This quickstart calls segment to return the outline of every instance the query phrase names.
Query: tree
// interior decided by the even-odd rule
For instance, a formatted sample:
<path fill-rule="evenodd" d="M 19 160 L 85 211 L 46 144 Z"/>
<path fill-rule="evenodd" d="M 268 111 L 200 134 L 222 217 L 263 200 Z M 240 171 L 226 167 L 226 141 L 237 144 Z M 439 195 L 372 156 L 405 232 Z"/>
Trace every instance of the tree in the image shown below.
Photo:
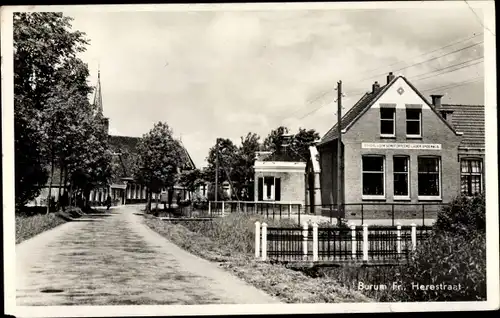
<path fill-rule="evenodd" d="M 179 178 L 179 183 L 188 190 L 190 201 L 191 199 L 191 193 L 195 191 L 197 186 L 201 183 L 202 179 L 202 175 L 200 170 L 196 169 L 191 169 L 193 170 L 185 170 L 180 173 Z"/>
<path fill-rule="evenodd" d="M 291 146 L 292 150 L 303 160 L 307 161 L 310 155 L 309 147 L 315 144 L 315 143 L 320 137 L 319 133 L 312 129 L 306 130 L 308 129 L 299 128 L 299 132 L 293 136 Z"/>
<path fill-rule="evenodd" d="M 309 147 L 313 145 L 320 138 L 319 133 L 312 129 L 299 128 L 299 132 L 290 136 L 289 135 L 288 148 L 290 156 L 294 158 L 298 161 L 307 161 L 310 155 L 309 152 Z M 266 138 L 264 142 L 264 146 L 267 151 L 272 151 L 273 153 L 281 151 L 285 140 L 285 135 L 289 134 L 288 128 L 281 126 L 276 129 L 272 130 L 270 134 Z"/>
<path fill-rule="evenodd" d="M 143 136 L 137 147 L 139 156 L 139 164 L 141 168 L 139 173 L 140 177 L 148 188 L 148 202 L 146 208 L 147 212 L 151 210 L 151 201 L 152 191 L 157 192 L 165 186 L 171 194 L 176 180 L 177 170 L 181 167 L 182 161 L 182 149 L 180 143 L 173 138 L 173 132 L 167 123 L 157 122 L 154 126 L 148 133 Z M 172 198 L 169 194 L 169 207 L 171 206 Z"/>
<path fill-rule="evenodd" d="M 236 145 L 229 139 L 218 138 L 218 148 L 216 144 L 209 150 L 209 154 L 207 158 L 208 166 L 206 170 L 206 175 L 211 183 L 215 181 L 216 170 L 218 170 L 218 187 L 222 188 L 221 187 L 222 182 L 227 181 L 232 182 L 234 178 L 234 172 L 236 165 L 238 161 L 238 149 Z M 218 161 L 218 169 L 216 169 L 217 153 L 217 147 L 219 152 Z"/>
<path fill-rule="evenodd" d="M 85 51 L 88 40 L 84 38 L 85 34 L 79 31 L 71 31 L 71 18 L 60 13 L 52 12 L 34 12 L 32 13 L 15 13 L 13 17 L 14 63 L 14 94 L 28 98 L 34 104 L 26 106 L 33 106 L 37 109 L 42 109 L 46 104 L 47 95 L 51 93 L 51 88 L 59 82 L 58 70 L 68 59 L 75 58 L 76 53 Z"/>
<path fill-rule="evenodd" d="M 88 73 L 87 67 L 80 60 L 70 59 L 65 65 L 58 70 L 60 81 L 51 89 L 47 99 L 47 104 L 41 114 L 42 122 L 41 129 L 43 133 L 50 167 L 49 197 L 51 192 L 55 166 L 70 175 L 72 181 L 71 173 L 77 173 L 77 189 L 90 192 L 93 183 L 102 178 L 100 170 L 107 171 L 109 167 L 109 160 L 103 158 L 107 152 L 107 133 L 104 129 L 102 115 L 91 106 L 87 97 L 90 89 L 86 83 L 86 77 Z M 82 184 L 86 179 L 88 183 Z"/>
<path fill-rule="evenodd" d="M 238 150 L 238 160 L 237 164 L 235 168 L 235 174 L 237 178 L 239 186 L 238 190 L 242 195 L 242 200 L 252 200 L 253 196 L 254 186 L 254 172 L 255 154 L 260 148 L 260 144 L 259 142 L 260 138 L 257 134 L 249 132 L 245 137 L 241 137 L 241 145 Z"/>
<path fill-rule="evenodd" d="M 15 197 L 16 211 L 28 202 L 40 194 L 41 189 L 40 185 L 44 185 L 47 181 L 47 172 L 42 155 L 44 153 L 41 133 L 38 129 L 39 124 L 36 117 L 29 113 L 30 108 L 20 108 L 16 113 L 14 117 L 15 145 Z M 15 105 L 22 102 L 15 101 Z M 21 97 L 15 96 L 16 100 Z"/>
<path fill-rule="evenodd" d="M 13 19 L 14 61 L 14 101 L 15 141 L 16 204 L 18 208 L 39 194 L 40 188 L 47 180 L 47 172 L 52 173 L 56 158 L 57 147 L 53 140 L 48 140 L 49 135 L 42 127 L 47 116 L 43 116 L 50 103 L 50 99 L 61 92 L 62 82 L 67 86 L 78 86 L 77 90 L 86 96 L 91 91 L 85 81 L 88 74 L 86 66 L 79 60 L 75 58 L 77 52 L 83 52 L 88 41 L 84 37 L 84 33 L 77 31 L 71 31 L 70 17 L 64 17 L 62 13 L 42 12 L 33 13 L 15 13 Z M 52 169 L 47 169 L 47 164 L 51 165 Z M 48 111 L 54 111 L 53 107 Z"/>
<path fill-rule="evenodd" d="M 270 151 L 275 152 L 280 150 L 283 144 L 284 140 L 284 135 L 288 134 L 289 133 L 289 129 L 287 127 L 281 126 L 276 129 L 272 130 L 269 135 L 265 138 L 264 143 L 264 148 L 268 151 Z"/>

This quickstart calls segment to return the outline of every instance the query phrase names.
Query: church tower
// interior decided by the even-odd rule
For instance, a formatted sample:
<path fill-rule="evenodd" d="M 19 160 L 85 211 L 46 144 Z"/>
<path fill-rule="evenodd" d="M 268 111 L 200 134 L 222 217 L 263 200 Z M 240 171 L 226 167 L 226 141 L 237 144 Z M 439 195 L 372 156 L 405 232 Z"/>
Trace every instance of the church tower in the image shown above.
<path fill-rule="evenodd" d="M 104 118 L 103 111 L 102 94 L 100 76 L 100 69 L 98 69 L 98 76 L 97 85 L 96 85 L 94 98 L 93 105 L 96 106 L 98 114 L 102 116 L 105 127 L 107 134 L 109 134 L 109 119 L 105 117 Z"/>

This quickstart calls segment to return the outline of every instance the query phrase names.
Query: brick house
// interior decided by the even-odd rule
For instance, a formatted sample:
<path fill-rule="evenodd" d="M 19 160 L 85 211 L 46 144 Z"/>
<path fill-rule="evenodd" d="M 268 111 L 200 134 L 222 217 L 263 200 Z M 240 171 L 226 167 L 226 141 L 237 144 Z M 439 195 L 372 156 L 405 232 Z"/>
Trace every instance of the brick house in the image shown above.
<path fill-rule="evenodd" d="M 447 203 L 460 194 L 460 189 L 464 192 L 481 192 L 484 187 L 484 171 L 482 170 L 484 157 L 484 106 L 454 105 L 441 105 L 441 95 L 432 95 L 432 103 L 428 102 L 420 92 L 403 76 L 395 76 L 390 72 L 383 87 L 377 81 L 373 84 L 371 92 L 367 92 L 341 119 L 342 146 L 341 161 L 341 194 L 340 201 L 346 204 L 353 203 L 401 202 L 412 203 Z M 317 146 L 320 158 L 320 169 L 321 199 L 324 204 L 335 204 L 337 199 L 337 123 L 324 136 Z M 355 207 L 346 206 L 346 212 Z"/>

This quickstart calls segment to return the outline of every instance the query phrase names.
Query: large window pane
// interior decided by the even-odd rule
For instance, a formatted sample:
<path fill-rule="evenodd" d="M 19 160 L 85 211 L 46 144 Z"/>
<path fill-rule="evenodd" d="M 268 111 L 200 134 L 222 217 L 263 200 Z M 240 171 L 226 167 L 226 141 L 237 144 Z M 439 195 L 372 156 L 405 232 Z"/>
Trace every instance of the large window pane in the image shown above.
<path fill-rule="evenodd" d="M 420 112 L 422 112 L 418 109 L 407 109 L 406 111 L 406 115 L 408 120 L 420 120 Z"/>
<path fill-rule="evenodd" d="M 406 157 L 394 157 L 394 172 L 408 172 L 408 158 Z"/>
<path fill-rule="evenodd" d="M 409 196 L 408 184 L 409 186 L 408 173 L 408 163 L 409 161 L 408 157 L 393 157 L 394 183 L 394 196 Z"/>
<path fill-rule="evenodd" d="M 438 196 L 439 194 L 439 177 L 438 175 L 428 174 L 419 174 L 419 180 L 418 178 L 419 186 L 418 184 L 419 190 L 419 195 L 422 196 Z"/>
<path fill-rule="evenodd" d="M 363 176 L 362 174 L 363 190 L 363 195 L 384 195 L 384 160 L 382 156 L 365 156 L 362 160 Z"/>
<path fill-rule="evenodd" d="M 389 119 L 393 120 L 394 118 L 395 109 L 393 108 L 381 108 L 380 112 L 381 114 L 381 119 Z"/>
<path fill-rule="evenodd" d="M 383 177 L 383 173 L 364 173 L 363 176 L 363 195 L 384 195 Z"/>
<path fill-rule="evenodd" d="M 440 183 L 439 162 L 439 158 L 424 158 L 418 158 L 418 196 L 439 196 L 440 192 Z"/>
<path fill-rule="evenodd" d="M 371 156 L 366 156 L 364 157 L 363 158 L 363 171 L 365 172 L 369 171 L 376 172 L 381 172 L 384 170 L 383 167 L 383 157 Z"/>
<path fill-rule="evenodd" d="M 406 131 L 407 135 L 420 135 L 420 122 L 414 121 L 408 121 L 407 124 L 407 129 Z"/>
<path fill-rule="evenodd" d="M 395 172 L 394 177 L 394 195 L 397 196 L 408 196 L 408 175 L 406 174 L 396 174 Z"/>
<path fill-rule="evenodd" d="M 406 134 L 409 135 L 415 135 L 420 136 L 421 134 L 421 110 L 417 109 L 407 109 L 406 112 Z"/>
<path fill-rule="evenodd" d="M 461 192 L 463 195 L 470 196 L 480 194 L 482 191 L 482 160 L 478 159 L 462 159 L 461 162 Z"/>
<path fill-rule="evenodd" d="M 394 129 L 395 109 L 391 108 L 383 108 L 380 110 L 381 126 L 381 134 L 386 135 L 393 135 L 395 134 Z"/>

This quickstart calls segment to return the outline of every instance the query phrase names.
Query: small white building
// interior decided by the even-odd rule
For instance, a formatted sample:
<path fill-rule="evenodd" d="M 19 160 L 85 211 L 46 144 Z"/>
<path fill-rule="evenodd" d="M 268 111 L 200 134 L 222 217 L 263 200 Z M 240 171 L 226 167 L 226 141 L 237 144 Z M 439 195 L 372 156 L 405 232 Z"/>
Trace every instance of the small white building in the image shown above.
<path fill-rule="evenodd" d="M 274 154 L 260 152 L 256 154 L 257 156 L 254 165 L 255 176 L 254 180 L 255 184 L 254 189 L 254 201 L 265 202 L 279 202 L 305 205 L 305 174 L 306 162 L 299 161 L 295 158 L 283 152 L 274 153 Z"/>

